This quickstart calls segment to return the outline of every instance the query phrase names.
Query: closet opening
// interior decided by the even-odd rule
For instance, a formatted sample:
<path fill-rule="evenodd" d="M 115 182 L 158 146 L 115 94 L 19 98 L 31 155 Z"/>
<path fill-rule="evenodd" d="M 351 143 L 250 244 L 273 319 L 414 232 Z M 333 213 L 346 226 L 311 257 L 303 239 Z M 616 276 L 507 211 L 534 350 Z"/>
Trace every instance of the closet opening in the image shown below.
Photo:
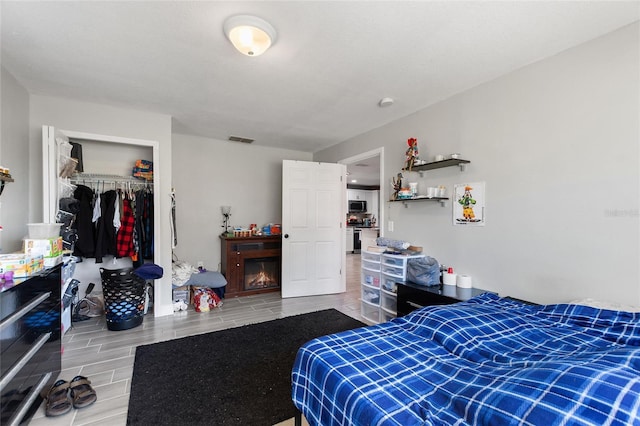
<path fill-rule="evenodd" d="M 158 142 L 58 130 L 48 126 L 43 126 L 43 138 L 45 159 L 43 163 L 45 199 L 44 204 L 44 222 L 60 222 L 63 201 L 81 198 L 82 216 L 76 215 L 77 239 L 70 248 L 81 261 L 76 264 L 74 278 L 80 281 L 78 294 L 84 295 L 89 284 L 95 283 L 94 294 L 102 294 L 102 282 L 99 268 L 110 269 L 135 268 L 149 262 L 161 265 L 162 241 L 160 234 L 160 215 L 158 187 L 158 175 L 152 172 L 159 169 Z M 61 174 L 64 163 L 59 160 L 65 153 L 60 147 L 72 145 L 79 160 L 73 173 Z M 152 296 L 155 316 L 167 315 L 164 308 L 157 309 L 162 291 L 161 280 L 156 280 Z"/>

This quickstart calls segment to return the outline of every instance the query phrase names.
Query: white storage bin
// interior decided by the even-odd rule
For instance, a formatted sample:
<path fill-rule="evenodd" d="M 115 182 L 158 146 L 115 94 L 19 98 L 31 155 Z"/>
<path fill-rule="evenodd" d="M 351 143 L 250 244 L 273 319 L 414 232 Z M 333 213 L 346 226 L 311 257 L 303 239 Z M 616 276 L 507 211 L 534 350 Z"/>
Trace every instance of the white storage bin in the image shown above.
<path fill-rule="evenodd" d="M 361 251 L 361 259 L 364 261 L 368 261 L 380 263 L 381 261 L 381 254 L 379 253 L 372 253 L 364 251 Z"/>
<path fill-rule="evenodd" d="M 405 274 L 406 270 L 402 267 L 384 265 L 382 269 L 382 272 L 388 275 L 392 275 L 404 280 L 405 278 Z"/>
<path fill-rule="evenodd" d="M 397 317 L 396 316 L 396 315 L 383 310 L 381 310 L 380 315 L 380 321 L 383 322 L 387 322 Z"/>
<path fill-rule="evenodd" d="M 381 269 L 383 265 L 383 254 L 361 250 L 361 295 L 362 315 L 366 321 L 377 324 L 380 320 L 380 312 L 381 294 L 380 289 L 382 276 Z"/>
<path fill-rule="evenodd" d="M 407 256 L 401 255 L 383 254 L 382 259 L 382 272 L 387 275 L 395 277 L 399 281 L 406 281 L 407 264 L 410 259 L 422 258 L 426 256 L 422 255 L 411 255 Z"/>
<path fill-rule="evenodd" d="M 381 266 L 380 262 L 378 262 L 368 261 L 363 259 L 361 263 L 362 268 L 365 269 L 373 271 L 379 271 Z"/>
<path fill-rule="evenodd" d="M 27 223 L 28 231 L 28 239 L 49 239 L 58 237 L 60 234 L 60 229 L 63 224 L 57 223 Z"/>
<path fill-rule="evenodd" d="M 400 266 L 400 267 L 404 266 L 406 258 L 402 258 L 392 255 L 385 255 L 384 257 L 384 261 L 385 265 Z"/>
<path fill-rule="evenodd" d="M 383 273 L 382 275 L 382 279 L 381 288 L 382 288 L 387 291 L 395 293 L 397 292 L 397 282 L 404 282 L 404 280 L 397 279 L 396 277 L 388 275 Z"/>
<path fill-rule="evenodd" d="M 380 283 L 381 277 L 380 272 L 374 272 L 366 270 L 362 270 L 362 283 L 371 286 L 376 287 L 380 287 Z"/>
<path fill-rule="evenodd" d="M 379 311 L 379 307 L 370 304 L 362 300 L 361 305 L 361 314 L 364 319 L 370 322 L 374 323 L 378 323 L 380 320 Z"/>
<path fill-rule="evenodd" d="M 395 314 L 397 309 L 396 294 L 382 290 L 380 298 L 381 302 L 381 307 L 385 311 Z"/>
<path fill-rule="evenodd" d="M 377 289 L 362 285 L 362 289 L 361 300 L 367 302 L 371 304 L 379 305 L 380 301 L 380 291 Z"/>

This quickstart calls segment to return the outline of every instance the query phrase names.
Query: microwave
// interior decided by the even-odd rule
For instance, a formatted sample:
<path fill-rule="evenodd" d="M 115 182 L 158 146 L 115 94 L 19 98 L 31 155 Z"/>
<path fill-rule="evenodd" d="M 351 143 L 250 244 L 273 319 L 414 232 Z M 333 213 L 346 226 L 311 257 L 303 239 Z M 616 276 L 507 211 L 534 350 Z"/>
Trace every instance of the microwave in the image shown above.
<path fill-rule="evenodd" d="M 349 213 L 366 213 L 367 211 L 367 202 L 363 200 L 349 200 L 348 203 L 349 209 Z"/>

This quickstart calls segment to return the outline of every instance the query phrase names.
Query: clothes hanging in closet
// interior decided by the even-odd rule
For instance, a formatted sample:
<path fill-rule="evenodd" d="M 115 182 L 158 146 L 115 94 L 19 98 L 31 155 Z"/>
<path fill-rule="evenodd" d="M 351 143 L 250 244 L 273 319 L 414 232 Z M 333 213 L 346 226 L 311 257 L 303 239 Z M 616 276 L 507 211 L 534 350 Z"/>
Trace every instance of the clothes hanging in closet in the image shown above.
<path fill-rule="evenodd" d="M 134 267 L 140 266 L 144 263 L 144 259 L 153 259 L 153 218 L 154 212 L 153 197 L 153 193 L 147 189 L 136 191 L 135 196 L 135 242 L 137 257 L 134 257 Z"/>
<path fill-rule="evenodd" d="M 145 191 L 145 195 L 144 214 L 143 216 L 145 221 L 146 233 L 146 238 L 142 245 L 143 257 L 146 259 L 153 259 L 154 251 L 154 236 L 153 232 L 154 226 L 154 214 L 153 193 L 149 191 Z"/>
<path fill-rule="evenodd" d="M 114 190 L 109 190 L 100 195 L 101 215 L 96 224 L 96 236 L 95 263 L 102 263 L 104 255 L 116 255 L 116 232 L 113 223 L 116 209 L 114 204 L 117 200 L 117 192 Z"/>
<path fill-rule="evenodd" d="M 135 219 L 131 203 L 131 201 L 127 195 L 122 201 L 122 214 L 120 220 L 120 227 L 117 234 L 117 257 L 132 257 L 136 255 L 134 248 L 134 239 Z"/>
<path fill-rule="evenodd" d="M 136 267 L 142 265 L 145 259 L 153 259 L 153 240 L 154 216 L 153 193 L 148 187 L 137 191 L 133 194 L 127 193 L 125 197 L 121 197 L 121 191 L 111 190 L 102 193 L 87 186 L 78 184 L 73 196 L 78 202 L 78 210 L 74 224 L 78 237 L 73 254 L 80 257 L 95 258 L 96 263 L 102 263 L 104 256 L 111 255 L 118 257 L 131 257 Z"/>

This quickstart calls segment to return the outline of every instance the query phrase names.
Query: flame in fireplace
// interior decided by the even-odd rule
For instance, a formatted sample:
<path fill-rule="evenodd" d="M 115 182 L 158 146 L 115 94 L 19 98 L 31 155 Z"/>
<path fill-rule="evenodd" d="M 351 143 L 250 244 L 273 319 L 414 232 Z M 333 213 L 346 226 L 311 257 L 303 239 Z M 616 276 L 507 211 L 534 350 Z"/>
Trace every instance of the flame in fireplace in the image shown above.
<path fill-rule="evenodd" d="M 246 287 L 251 288 L 258 288 L 269 287 L 274 286 L 278 284 L 277 280 L 273 273 L 266 270 L 264 262 L 260 262 L 260 271 L 254 274 L 248 274 L 246 282 L 247 283 Z"/>
<path fill-rule="evenodd" d="M 252 278 L 250 282 L 250 286 L 264 286 L 269 285 L 274 283 L 275 281 L 270 275 L 263 271 L 259 272 L 254 278 Z"/>

